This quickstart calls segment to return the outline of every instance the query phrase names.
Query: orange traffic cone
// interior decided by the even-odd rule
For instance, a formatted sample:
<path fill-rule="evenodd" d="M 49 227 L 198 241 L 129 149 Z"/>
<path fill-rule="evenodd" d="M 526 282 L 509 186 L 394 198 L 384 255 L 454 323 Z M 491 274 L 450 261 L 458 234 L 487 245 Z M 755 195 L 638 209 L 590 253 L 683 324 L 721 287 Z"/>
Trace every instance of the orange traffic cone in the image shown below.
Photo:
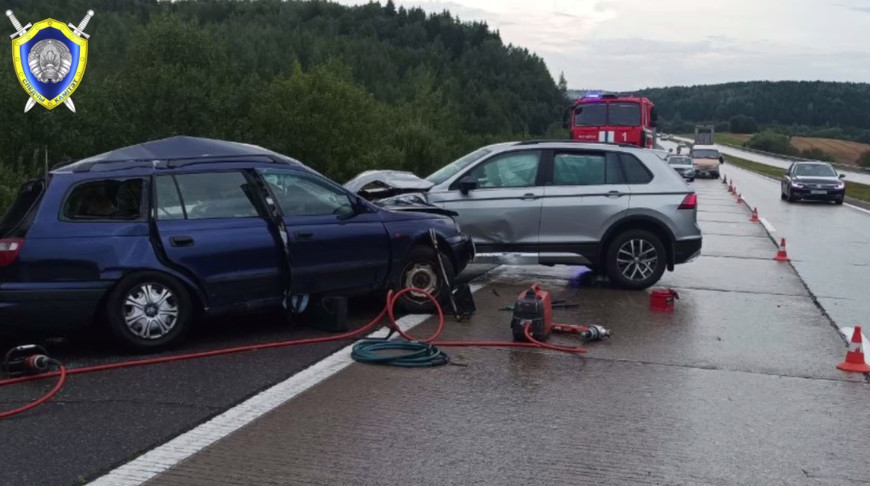
<path fill-rule="evenodd" d="M 757 208 L 753 208 L 752 215 L 750 221 L 751 222 L 760 222 L 759 218 L 758 217 L 758 213 Z"/>
<path fill-rule="evenodd" d="M 738 194 L 737 203 L 738 204 L 743 204 L 742 194 Z"/>
<path fill-rule="evenodd" d="M 845 360 L 837 366 L 838 369 L 851 372 L 870 373 L 870 366 L 866 363 L 863 351 L 862 334 L 860 326 L 856 326 L 853 333 L 848 349 Z"/>
<path fill-rule="evenodd" d="M 786 239 L 782 237 L 779 249 L 777 255 L 773 259 L 776 261 L 791 261 L 787 254 L 786 249 Z"/>

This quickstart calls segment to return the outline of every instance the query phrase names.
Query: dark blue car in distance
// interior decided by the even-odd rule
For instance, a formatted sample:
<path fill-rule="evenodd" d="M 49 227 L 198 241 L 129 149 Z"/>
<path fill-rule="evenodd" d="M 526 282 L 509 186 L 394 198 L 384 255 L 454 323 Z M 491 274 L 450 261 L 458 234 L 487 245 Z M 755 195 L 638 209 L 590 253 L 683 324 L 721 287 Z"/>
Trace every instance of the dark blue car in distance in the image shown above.
<path fill-rule="evenodd" d="M 58 168 L 44 178 L 27 182 L 0 224 L 0 330 L 68 331 L 94 323 L 104 323 L 121 344 L 140 349 L 155 349 L 178 341 L 198 317 L 282 307 L 286 297 L 297 301 L 306 296 L 348 295 L 408 287 L 424 288 L 444 299 L 450 287 L 444 283 L 429 232 L 435 230 L 449 280 L 473 259 L 474 246 L 450 216 L 414 211 L 392 211 L 374 206 L 294 159 L 253 145 L 190 137 L 173 137 L 108 152 Z M 431 304 L 420 295 L 408 294 L 397 303 L 408 312 L 426 312 Z"/>

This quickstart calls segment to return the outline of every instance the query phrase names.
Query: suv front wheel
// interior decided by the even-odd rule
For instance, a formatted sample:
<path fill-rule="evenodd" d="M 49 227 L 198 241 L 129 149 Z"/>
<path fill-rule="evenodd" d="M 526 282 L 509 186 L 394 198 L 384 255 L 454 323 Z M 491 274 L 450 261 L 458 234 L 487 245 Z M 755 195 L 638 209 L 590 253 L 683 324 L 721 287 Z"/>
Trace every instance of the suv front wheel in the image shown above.
<path fill-rule="evenodd" d="M 667 265 L 667 257 L 664 244 L 655 234 L 644 230 L 630 230 L 619 235 L 611 241 L 607 251 L 606 267 L 611 281 L 624 288 L 635 290 L 645 289 L 655 284 L 662 276 Z"/>

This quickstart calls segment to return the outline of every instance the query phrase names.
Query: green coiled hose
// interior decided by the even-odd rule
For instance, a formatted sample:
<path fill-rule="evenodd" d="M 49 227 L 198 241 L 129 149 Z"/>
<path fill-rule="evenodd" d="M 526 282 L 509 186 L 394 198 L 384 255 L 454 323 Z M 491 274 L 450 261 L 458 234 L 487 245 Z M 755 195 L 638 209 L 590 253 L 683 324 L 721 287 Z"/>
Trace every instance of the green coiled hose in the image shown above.
<path fill-rule="evenodd" d="M 362 340 L 353 345 L 351 356 L 357 362 L 372 364 L 388 365 L 413 368 L 422 367 L 430 367 L 443 365 L 449 363 L 449 356 L 434 345 L 428 343 L 417 341 Z"/>

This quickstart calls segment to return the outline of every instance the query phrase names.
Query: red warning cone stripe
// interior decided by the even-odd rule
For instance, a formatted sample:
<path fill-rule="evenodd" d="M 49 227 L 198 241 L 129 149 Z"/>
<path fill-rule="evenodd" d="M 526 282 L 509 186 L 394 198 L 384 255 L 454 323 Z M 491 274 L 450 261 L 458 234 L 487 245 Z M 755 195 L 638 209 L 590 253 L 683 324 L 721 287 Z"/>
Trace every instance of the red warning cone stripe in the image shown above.
<path fill-rule="evenodd" d="M 773 259 L 777 261 L 791 261 L 787 254 L 786 249 L 786 239 L 782 237 L 779 249 L 777 255 Z"/>
<path fill-rule="evenodd" d="M 757 208 L 754 208 L 752 212 L 752 215 L 750 219 L 750 222 L 760 222 L 759 218 L 758 217 L 758 213 Z"/>
<path fill-rule="evenodd" d="M 837 366 L 838 369 L 851 372 L 870 373 L 870 366 L 866 362 L 863 350 L 863 340 L 860 326 L 856 326 L 853 333 L 846 356 L 845 360 Z"/>
<path fill-rule="evenodd" d="M 744 202 L 742 198 L 742 194 L 738 194 L 737 203 L 738 204 L 742 204 Z"/>

